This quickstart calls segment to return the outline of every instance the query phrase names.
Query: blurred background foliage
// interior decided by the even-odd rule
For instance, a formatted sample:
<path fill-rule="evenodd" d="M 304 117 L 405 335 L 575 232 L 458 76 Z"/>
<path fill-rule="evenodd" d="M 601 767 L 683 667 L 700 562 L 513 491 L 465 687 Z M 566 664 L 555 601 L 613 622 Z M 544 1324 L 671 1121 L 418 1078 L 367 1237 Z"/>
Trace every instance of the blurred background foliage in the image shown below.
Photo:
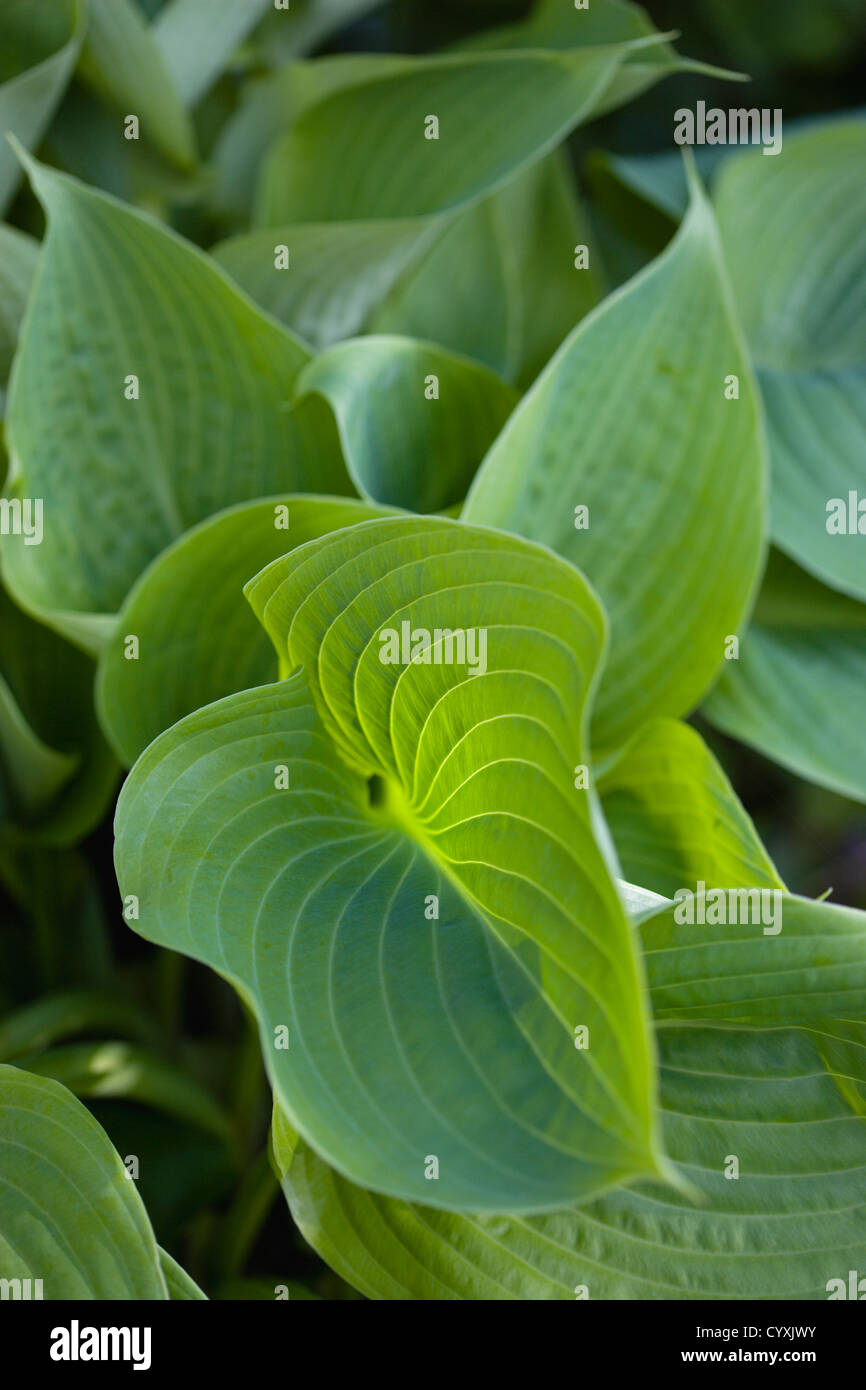
<path fill-rule="evenodd" d="M 281 1198 L 267 1158 L 270 1101 L 255 1031 L 232 990 L 206 968 L 153 948 L 127 929 L 118 913 L 110 812 L 96 827 L 76 821 L 75 795 L 67 795 L 59 816 L 55 796 L 83 751 L 69 743 L 66 717 L 72 701 L 87 697 L 91 670 L 86 658 L 15 610 L 0 594 L 0 642 L 12 653 L 11 629 L 29 624 L 39 661 L 25 670 L 6 659 L 0 674 L 42 741 L 45 805 L 15 803 L 22 791 L 8 781 L 0 786 L 0 802 L 16 806 L 15 833 L 0 832 L 0 1057 L 59 1078 L 86 1101 L 121 1153 L 140 1156 L 140 1190 L 159 1239 L 212 1297 L 273 1299 L 276 1283 L 288 1283 L 292 1297 L 359 1298 L 304 1244 Z M 612 281 L 624 278 L 661 249 L 675 227 L 666 215 L 636 206 L 607 176 L 602 154 L 633 155 L 672 150 L 672 112 L 682 105 L 738 103 L 783 109 L 786 122 L 861 106 L 866 88 L 866 3 L 855 0 L 650 0 L 646 7 L 658 30 L 679 30 L 689 56 L 751 75 L 747 90 L 701 74 L 677 73 L 626 106 L 580 129 L 568 144 Z M 357 52 L 425 53 L 528 14 L 523 0 L 396 0 L 379 6 L 360 0 L 314 6 L 297 2 L 300 29 L 287 31 L 277 15 L 267 15 L 195 109 L 193 121 L 206 172 L 181 168 L 156 149 L 125 144 L 110 93 L 80 66 L 39 152 L 42 157 L 160 216 L 206 248 L 239 228 L 234 218 L 210 196 L 207 162 L 250 86 L 295 56 Z M 866 809 L 790 775 L 697 719 L 698 726 L 733 781 L 782 876 L 795 892 L 866 908 Z M 43 215 L 29 187 L 22 184 L 6 216 L 10 226 L 41 236 Z M 120 775 L 106 748 L 87 757 L 108 798 Z M 139 0 L 151 19 L 162 9 L 162 0 Z M 52 698 L 60 671 L 67 696 L 62 704 Z"/>

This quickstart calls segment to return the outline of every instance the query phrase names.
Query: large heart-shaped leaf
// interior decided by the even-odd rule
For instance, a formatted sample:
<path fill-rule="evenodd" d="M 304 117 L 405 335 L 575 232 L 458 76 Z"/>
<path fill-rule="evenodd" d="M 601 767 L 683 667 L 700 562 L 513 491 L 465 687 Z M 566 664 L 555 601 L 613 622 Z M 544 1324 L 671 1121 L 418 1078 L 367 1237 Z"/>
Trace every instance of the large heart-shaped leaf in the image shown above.
<path fill-rule="evenodd" d="M 659 1031 L 664 1132 L 669 1151 L 702 1200 L 648 1185 L 619 1190 L 593 1203 L 527 1219 L 503 1215 L 471 1216 L 389 1200 L 347 1182 L 295 1136 L 283 1117 L 275 1114 L 274 1152 L 294 1218 L 313 1247 L 345 1278 L 370 1298 L 439 1300 L 706 1299 L 826 1300 L 833 1284 L 866 1263 L 866 1024 L 824 1023 L 811 1027 L 764 1029 L 686 1025 L 666 1026 Z"/>
<path fill-rule="evenodd" d="M 484 462 L 464 507 L 464 519 L 503 527 L 549 544 L 580 567 L 597 587 L 611 618 L 612 646 L 594 717 L 594 734 L 602 748 L 617 747 L 654 714 L 684 714 L 703 696 L 724 658 L 726 638 L 738 632 L 751 604 L 763 558 L 765 461 L 757 395 L 727 287 L 714 219 L 701 190 L 694 184 L 692 208 L 672 245 L 658 260 L 586 318 L 569 337 L 516 410 Z"/>
<path fill-rule="evenodd" d="M 386 514 L 384 509 L 348 499 L 288 496 L 245 503 L 218 514 L 188 532 L 158 556 L 133 587 L 100 658 L 95 699 L 104 731 L 123 762 L 129 767 L 156 736 L 189 713 L 228 694 L 274 680 L 279 672 L 273 646 L 244 598 L 243 587 L 251 575 L 292 548 L 345 526 Z M 129 660 L 128 636 L 138 638 L 138 657 Z"/>
<path fill-rule="evenodd" d="M 42 1281 L 42 1297 L 47 1300 L 117 1300 L 166 1299 L 168 1295 L 154 1235 L 135 1186 L 103 1130 L 76 1098 L 56 1082 L 7 1065 L 0 1065 L 0 1278 Z"/>
<path fill-rule="evenodd" d="M 866 801 L 866 745 L 863 738 L 862 704 L 866 675 L 866 606 L 819 583 L 779 552 L 772 553 L 753 621 L 742 642 L 738 661 L 728 663 L 724 674 L 703 707 L 703 713 L 717 727 L 803 777 L 860 801 Z"/>
<path fill-rule="evenodd" d="M 49 215 L 49 229 L 10 387 L 8 431 L 14 495 L 44 498 L 44 540 L 36 549 L 12 534 L 4 539 L 4 575 L 17 598 L 84 643 L 105 636 L 107 620 L 149 561 L 189 526 L 229 504 L 287 489 L 350 491 L 333 422 L 323 401 L 311 398 L 292 409 L 293 384 L 309 357 L 306 347 L 254 307 L 199 250 L 149 218 L 62 175 L 33 164 L 30 175 Z M 60 457 L 56 440 L 67 441 Z"/>
<path fill-rule="evenodd" d="M 719 177 L 716 199 L 719 220 L 735 291 L 756 364 L 768 418 L 772 471 L 771 533 L 776 544 L 828 584 L 866 599 L 866 567 L 863 557 L 866 528 L 866 186 L 858 172 L 866 162 L 866 121 L 842 121 L 822 126 L 787 140 L 779 156 L 767 160 L 755 152 L 726 162 Z M 857 494 L 852 514 L 848 506 L 850 492 Z M 830 509 L 834 498 L 843 504 L 834 514 Z"/>
<path fill-rule="evenodd" d="M 86 0 L 44 0 L 38 7 L 29 0 L 6 0 L 0 20 L 0 213 L 4 210 L 18 186 L 22 173 L 21 166 L 6 137 L 12 132 L 25 148 L 32 149 L 38 145 L 60 101 L 79 56 L 87 15 Z"/>
<path fill-rule="evenodd" d="M 439 1205 L 491 1210 L 543 1209 L 665 1166 L 655 1142 L 651 1055 L 632 935 L 596 837 L 596 798 L 574 774 L 586 761 L 585 723 L 604 643 L 603 615 L 580 574 L 547 551 L 510 537 L 440 519 L 393 519 L 360 524 L 299 548 L 264 571 L 248 590 L 291 678 L 220 701 L 183 720 L 146 750 L 124 787 L 118 807 L 116 866 L 131 925 L 154 941 L 202 959 L 231 979 L 258 1014 L 266 1063 L 278 1095 L 301 1132 L 343 1172 L 367 1186 Z M 413 630 L 427 655 L 403 665 L 379 660 Z M 584 1025 L 588 1048 L 575 1040 Z"/>

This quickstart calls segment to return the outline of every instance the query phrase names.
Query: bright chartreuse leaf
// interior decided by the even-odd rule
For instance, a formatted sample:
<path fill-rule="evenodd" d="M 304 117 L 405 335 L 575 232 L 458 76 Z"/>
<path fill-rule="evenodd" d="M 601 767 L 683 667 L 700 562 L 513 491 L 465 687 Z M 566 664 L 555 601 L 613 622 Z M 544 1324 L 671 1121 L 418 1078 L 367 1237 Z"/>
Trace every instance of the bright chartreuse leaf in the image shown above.
<path fill-rule="evenodd" d="M 599 779 L 603 807 L 626 879 L 671 899 L 677 890 L 701 880 L 710 888 L 745 884 L 776 889 L 784 888 L 749 816 L 715 757 L 694 729 L 675 720 L 661 719 L 647 722 L 623 750 L 619 758 Z"/>
<path fill-rule="evenodd" d="M 196 157 L 195 138 L 190 120 L 174 80 L 174 74 L 152 32 L 134 0 L 88 0 L 89 18 L 79 69 L 83 78 L 101 94 L 110 98 L 118 113 L 116 118 L 121 125 L 127 115 L 134 115 L 139 119 L 140 135 L 170 160 L 184 169 L 194 165 Z"/>
<path fill-rule="evenodd" d="M 486 368 L 429 343 L 396 336 L 372 336 L 339 343 L 317 357 L 301 372 L 296 386 L 299 397 L 315 392 L 328 401 L 334 412 L 349 473 L 359 493 L 374 502 L 403 507 L 420 513 L 444 510 L 463 500 L 481 459 L 518 402 L 518 394 Z"/>
<path fill-rule="evenodd" d="M 866 679 L 866 605 L 824 586 L 777 551 L 772 554 L 753 620 L 741 642 L 738 661 L 729 663 L 701 710 L 714 725 L 803 777 L 859 801 L 866 801 L 866 745 L 863 738 L 862 702 Z"/>
<path fill-rule="evenodd" d="M 570 335 L 515 411 L 483 463 L 463 510 L 465 521 L 502 527 L 548 544 L 583 570 L 598 590 L 610 616 L 612 643 L 594 714 L 594 741 L 604 750 L 618 747 L 652 715 L 683 715 L 701 699 L 723 661 L 726 640 L 743 626 L 759 576 L 764 550 L 765 460 L 757 393 L 729 295 L 713 215 L 696 184 L 691 209 L 675 240 L 659 259 L 587 317 Z"/>
<path fill-rule="evenodd" d="M 670 1154 L 700 1199 L 652 1185 L 617 1190 L 587 1205 L 540 1216 L 467 1215 L 391 1200 L 351 1184 L 296 1138 L 285 1118 L 275 1114 L 272 1144 L 294 1218 L 313 1247 L 341 1275 L 369 1298 L 427 1300 L 652 1300 L 826 1300 L 829 1282 L 866 1263 L 866 1024 L 839 1022 L 771 1029 L 671 1024 L 659 1030 L 664 1135 Z M 738 1162 L 738 1178 L 732 1181 L 732 1158 Z"/>
<path fill-rule="evenodd" d="M 635 945 L 595 830 L 600 829 L 594 792 L 575 789 L 575 769 L 586 761 L 585 723 L 604 644 L 603 614 L 579 573 L 549 552 L 515 538 L 439 518 L 392 518 L 358 524 L 302 547 L 268 567 L 248 588 L 251 603 L 275 642 L 287 680 L 230 697 L 189 716 L 162 735 L 140 758 L 121 793 L 116 824 L 116 866 L 128 922 L 150 940 L 205 961 L 233 982 L 258 1017 L 265 1061 L 279 1099 L 303 1135 L 342 1172 L 366 1186 L 449 1208 L 535 1210 L 579 1199 L 642 1174 L 668 1172 L 656 1146 L 651 1052 Z M 379 659 L 414 630 L 428 659 L 397 665 Z M 575 1046 L 575 1028 L 587 1027 L 589 1047 Z"/>
<path fill-rule="evenodd" d="M 156 555 L 194 523 L 232 503 L 287 490 L 349 491 L 334 425 L 326 405 L 315 398 L 293 405 L 294 382 L 310 356 L 304 345 L 253 306 L 205 255 L 157 222 L 54 171 L 33 164 L 31 178 L 49 214 L 49 228 L 10 386 L 8 429 L 14 496 L 44 498 L 44 540 L 35 550 L 11 534 L 3 543 L 4 575 L 16 598 L 80 641 L 96 646 L 134 581 Z"/>
<path fill-rule="evenodd" d="M 168 1297 L 155 1238 L 136 1187 L 104 1131 L 77 1099 L 56 1082 L 4 1064 L 0 1068 L 0 1278 L 41 1280 L 44 1300 L 162 1300 Z"/>
<path fill-rule="evenodd" d="M 30 290 L 39 251 L 38 243 L 32 238 L 9 226 L 0 225 L 0 418 L 5 408 L 5 389 L 17 342 L 18 334 Z"/>
<path fill-rule="evenodd" d="M 307 109 L 273 148 L 264 166 L 257 219 L 263 224 L 420 218 L 455 211 L 494 191 L 518 171 L 554 148 L 571 130 L 590 115 L 629 51 L 627 44 L 558 53 L 529 51 L 451 54 L 392 62 L 387 72 L 338 90 Z"/>
<path fill-rule="evenodd" d="M 866 162 L 866 120 L 832 122 L 786 140 L 780 155 L 767 159 L 758 151 L 726 162 L 718 178 L 716 205 L 732 281 L 758 373 L 768 421 L 772 471 L 771 526 L 773 542 L 827 584 L 866 599 L 866 243 L 866 186 L 860 172 Z M 834 499 L 839 500 L 840 523 L 830 510 Z"/>
<path fill-rule="evenodd" d="M 273 0 L 186 0 L 168 0 L 153 23 L 153 35 L 162 52 L 164 61 L 173 78 L 177 90 L 188 106 L 195 106 L 220 74 L 236 48 L 266 13 L 273 10 Z"/>
<path fill-rule="evenodd" d="M 95 697 L 102 727 L 121 760 L 129 767 L 156 736 L 187 714 L 226 695 L 277 679 L 278 667 L 273 646 L 244 598 L 243 587 L 251 575 L 297 546 L 343 527 L 386 514 L 382 509 L 352 499 L 289 496 L 246 503 L 219 513 L 186 533 L 151 564 L 130 592 L 100 659 Z M 138 660 L 126 659 L 127 636 L 138 638 Z"/>
<path fill-rule="evenodd" d="M 4 210 L 19 184 L 22 173 L 21 165 L 6 138 L 12 132 L 26 149 L 33 149 L 38 145 L 54 114 L 78 59 L 87 18 L 86 0 L 4 0 L 0 23 L 0 213 Z"/>

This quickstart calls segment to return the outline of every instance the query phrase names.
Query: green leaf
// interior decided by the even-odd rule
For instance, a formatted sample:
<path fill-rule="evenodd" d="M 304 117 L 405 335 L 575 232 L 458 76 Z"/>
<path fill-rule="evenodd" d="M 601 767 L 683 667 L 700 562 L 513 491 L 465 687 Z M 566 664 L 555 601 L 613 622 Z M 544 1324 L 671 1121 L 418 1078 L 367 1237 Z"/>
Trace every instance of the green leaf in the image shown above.
<path fill-rule="evenodd" d="M 104 813 L 116 782 L 117 766 L 100 732 L 92 701 L 94 667 L 88 657 L 20 610 L 0 586 L 0 787 L 7 814 L 15 823 L 15 838 L 59 846 L 73 843 L 93 828 Z"/>
<path fill-rule="evenodd" d="M 359 492 L 372 501 L 422 512 L 442 511 L 463 500 L 479 463 L 519 399 L 517 393 L 485 368 L 431 344 L 404 337 L 365 337 L 339 344 L 314 359 L 301 373 L 297 386 L 298 396 L 317 392 L 329 402 L 335 415 L 349 474 Z"/>
<path fill-rule="evenodd" d="M 699 918 L 717 911 L 721 897 L 696 891 L 700 884 L 685 882 L 682 886 L 695 898 L 642 918 L 640 926 L 655 1020 L 678 1019 L 796 1023 L 836 1016 L 853 1017 L 866 1013 L 866 913 L 766 889 L 748 889 L 750 879 L 743 877 L 723 890 L 725 924 L 701 924 Z"/>
<path fill-rule="evenodd" d="M 463 207 L 494 191 L 520 169 L 552 150 L 572 129 L 589 116 L 628 51 L 623 45 L 555 54 L 533 52 L 456 54 L 404 60 L 387 73 L 338 91 L 306 110 L 270 153 L 263 172 L 258 213 L 259 223 L 352 221 L 427 217 Z M 439 139 L 424 138 L 428 116 L 439 119 Z"/>
<path fill-rule="evenodd" d="M 710 888 L 743 884 L 781 890 L 785 886 L 768 856 L 749 817 L 716 759 L 694 728 L 672 720 L 660 719 L 645 724 L 601 777 L 599 787 L 604 810 L 626 878 L 670 899 L 678 889 L 701 880 Z"/>
<path fill-rule="evenodd" d="M 158 1251 L 161 1269 L 168 1291 L 168 1297 L 173 1301 L 206 1301 L 207 1297 L 181 1266 L 162 1248 L 158 1246 Z"/>
<path fill-rule="evenodd" d="M 866 801 L 866 750 L 862 729 L 862 704 L 866 675 L 866 605 L 825 587 L 779 553 L 773 551 L 753 621 L 741 642 L 739 660 L 730 663 L 701 710 L 713 725 L 803 777 L 859 801 Z"/>
<path fill-rule="evenodd" d="M 485 31 L 460 47 L 465 51 L 480 49 L 511 50 L 528 49 L 562 51 L 621 43 L 636 45 L 622 66 L 614 75 L 599 107 L 600 114 L 633 100 L 660 79 L 682 71 L 702 72 L 708 75 L 735 78 L 739 75 L 682 57 L 663 38 L 674 38 L 677 34 L 659 35 L 644 8 L 623 0 L 594 0 L 585 8 L 580 9 L 564 0 L 538 0 L 527 19 L 492 31 Z"/>
<path fill-rule="evenodd" d="M 866 599 L 866 566 L 863 561 L 866 508 L 866 190 L 858 172 L 866 161 L 866 121 L 839 121 L 786 140 L 781 153 L 769 160 L 754 152 L 726 162 L 719 178 L 715 202 L 735 292 L 757 367 L 768 420 L 773 478 L 771 520 L 773 542 L 828 585 Z M 844 503 L 845 531 L 835 534 L 829 508 L 832 498 Z M 858 518 L 855 500 L 853 532 L 848 519 L 849 491 L 863 499 L 863 515 Z"/>
<path fill-rule="evenodd" d="M 14 495 L 44 498 L 44 541 L 37 549 L 24 547 L 21 537 L 7 536 L 3 548 L 5 578 L 18 600 L 82 642 L 97 647 L 110 626 L 107 620 L 147 564 L 171 541 L 196 522 L 232 503 L 286 489 L 344 491 L 349 488 L 332 419 L 321 400 L 292 405 L 294 382 L 310 356 L 302 344 L 257 310 L 200 251 L 151 219 L 64 176 L 34 164 L 31 178 L 49 213 L 49 231 L 10 386 L 9 433 Z M 138 378 L 140 399 L 126 399 L 130 375 Z M 61 458 L 56 450 L 59 437 L 67 441 Z"/>
<path fill-rule="evenodd" d="M 61 1084 L 3 1064 L 0 1068 L 0 1266 L 5 1279 L 42 1279 L 45 1300 L 120 1300 L 165 1299 L 167 1295 L 156 1242 L 143 1205 L 119 1157 L 101 1127 Z"/>
<path fill-rule="evenodd" d="M 119 616 L 115 631 L 104 647 L 97 675 L 96 702 L 102 728 L 123 763 L 130 767 L 148 743 L 185 715 L 228 694 L 276 679 L 277 661 L 273 646 L 244 599 L 243 586 L 252 574 L 295 547 L 345 526 L 386 514 L 381 509 L 356 501 L 291 495 L 246 503 L 217 514 L 188 532 L 158 556 L 134 586 Z M 126 660 L 126 638 L 130 633 L 139 639 L 139 660 Z"/>
<path fill-rule="evenodd" d="M 50 1046 L 63 1039 L 91 1032 L 118 1032 L 142 1041 L 153 1040 L 154 1027 L 147 1017 L 127 1000 L 107 993 L 80 990 L 47 995 L 7 1015 L 0 1024 L 0 1059 L 7 1061 Z"/>
<path fill-rule="evenodd" d="M 399 280 L 370 324 L 371 329 L 425 337 L 484 362 L 506 379 L 525 386 L 531 382 L 567 334 L 601 297 L 596 251 L 584 212 L 578 205 L 571 173 L 559 150 L 514 177 L 494 195 L 452 219 L 419 261 Z M 578 246 L 590 249 L 590 267 L 582 271 L 574 268 Z M 451 288 L 448 297 L 442 294 L 443 282 Z"/>
<path fill-rule="evenodd" d="M 256 231 L 224 241 L 213 249 L 214 258 L 257 303 L 319 350 L 361 332 L 399 278 L 440 234 L 437 221 L 409 219 L 403 221 L 297 224 Z M 290 269 L 277 268 L 279 246 L 289 251 Z"/>
<path fill-rule="evenodd" d="M 5 408 L 5 390 L 23 316 L 36 266 L 39 247 L 35 240 L 11 227 L 0 225 L 0 417 Z"/>
<path fill-rule="evenodd" d="M 293 0 L 289 10 L 274 14 L 265 22 L 259 41 L 269 62 L 276 64 L 283 63 L 292 57 L 311 52 L 322 44 L 335 32 L 382 5 L 385 0 Z"/>
<path fill-rule="evenodd" d="M 503 527 L 548 544 L 583 570 L 598 589 L 611 620 L 612 645 L 594 716 L 594 742 L 606 750 L 619 746 L 652 715 L 683 715 L 702 698 L 723 660 L 726 637 L 739 631 L 751 603 L 763 557 L 765 462 L 757 396 L 727 288 L 713 215 L 696 184 L 691 209 L 674 242 L 659 259 L 592 313 L 573 332 L 517 408 L 482 465 L 462 513 L 466 521 Z M 725 399 L 726 377 L 739 377 L 739 400 Z"/>
<path fill-rule="evenodd" d="M 225 1140 L 231 1136 L 228 1118 L 209 1093 L 182 1071 L 154 1053 L 126 1042 L 106 1040 L 65 1045 L 23 1057 L 19 1064 L 30 1073 L 53 1078 L 78 1097 L 89 1099 L 120 1099 L 154 1108 Z"/>
<path fill-rule="evenodd" d="M 0 214 L 5 209 L 17 189 L 22 173 L 21 165 L 6 137 L 11 131 L 26 149 L 38 146 L 56 110 L 79 56 L 87 15 L 86 0 L 41 0 L 38 6 L 31 0 L 5 0 L 0 26 Z"/>
<path fill-rule="evenodd" d="M 367 1186 L 453 1208 L 534 1210 L 580 1198 L 641 1173 L 666 1171 L 655 1142 L 651 1055 L 633 938 L 594 832 L 598 822 L 594 795 L 574 788 L 574 767 L 585 761 L 584 724 L 605 637 L 601 611 L 577 571 L 525 541 L 440 519 L 391 519 L 360 524 L 300 548 L 268 568 L 249 587 L 250 599 L 276 643 L 288 680 L 231 697 L 183 719 L 145 751 L 123 788 L 117 812 L 116 867 L 124 901 L 138 897 L 138 916 L 126 917 L 147 939 L 204 960 L 232 981 L 258 1016 L 266 1064 L 278 1096 L 300 1131 L 343 1172 Z M 485 661 L 473 664 L 385 665 L 379 633 L 404 623 L 420 629 L 459 628 L 491 633 Z M 592 1047 L 576 1049 L 574 1028 L 588 1026 Z M 440 1160 L 437 1182 L 424 1177 L 432 1156 Z"/>
<path fill-rule="evenodd" d="M 306 1238 L 337 1272 L 372 1299 L 569 1300 L 577 1298 L 644 1300 L 827 1299 L 830 1279 L 843 1279 L 866 1262 L 866 1135 L 866 1024 L 828 1023 L 816 1028 L 759 1028 L 668 1025 L 659 1031 L 664 1132 L 670 1153 L 703 1199 L 692 1206 L 686 1196 L 649 1185 L 616 1191 L 588 1205 L 528 1219 L 497 1215 L 470 1216 L 386 1199 L 352 1185 L 333 1170 L 275 1120 L 274 1143 L 292 1213 Z M 724 1176 L 731 1154 L 740 1161 L 737 1181 Z"/>
<path fill-rule="evenodd" d="M 89 0 L 89 23 L 80 65 L 81 75 L 100 93 L 110 98 L 118 110 L 118 120 L 132 114 L 139 118 L 141 134 L 172 162 L 185 169 L 195 164 L 196 152 L 193 129 L 174 80 L 174 75 L 152 31 L 133 0 Z"/>
<path fill-rule="evenodd" d="M 176 89 L 187 105 L 194 106 L 206 93 L 223 70 L 238 45 L 266 13 L 273 10 L 273 0 L 245 0 L 239 5 L 236 0 L 168 0 L 153 24 L 153 35 L 162 52 L 165 65 L 173 77 Z"/>

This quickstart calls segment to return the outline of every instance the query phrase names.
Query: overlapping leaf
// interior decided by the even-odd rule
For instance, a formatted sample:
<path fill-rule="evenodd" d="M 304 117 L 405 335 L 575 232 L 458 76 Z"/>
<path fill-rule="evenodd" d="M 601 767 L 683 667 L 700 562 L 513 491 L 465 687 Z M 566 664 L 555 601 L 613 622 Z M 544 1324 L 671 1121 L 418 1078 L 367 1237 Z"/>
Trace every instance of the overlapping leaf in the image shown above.
<path fill-rule="evenodd" d="M 142 1202 L 119 1157 L 99 1125 L 63 1085 L 4 1064 L 0 1069 L 0 1274 L 4 1279 L 41 1280 L 44 1300 L 119 1300 L 166 1299 L 168 1295 L 155 1239 Z"/>
<path fill-rule="evenodd" d="M 862 703 L 866 669 L 866 606 L 819 583 L 779 553 L 773 551 L 753 621 L 741 643 L 739 660 L 730 663 L 702 709 L 713 724 L 802 776 L 858 801 L 866 801 L 866 748 L 863 737 Z"/>
<path fill-rule="evenodd" d="M 111 99 L 119 113 L 118 120 L 129 114 L 136 115 L 140 124 L 140 135 L 150 142 L 163 154 L 182 168 L 190 167 L 196 159 L 195 140 L 191 122 L 162 51 L 134 0 L 88 0 L 88 23 L 80 67 L 81 75 L 102 94 Z"/>
<path fill-rule="evenodd" d="M 294 547 L 348 525 L 385 514 L 383 509 L 347 499 L 288 496 L 242 504 L 219 514 L 186 533 L 150 565 L 130 593 L 100 659 L 96 697 L 102 727 L 121 760 L 129 767 L 156 736 L 192 711 L 233 692 L 269 682 L 278 676 L 274 648 L 243 597 L 243 587 L 250 575 Z M 129 635 L 138 638 L 138 659 L 127 659 Z"/>
<path fill-rule="evenodd" d="M 756 152 L 727 162 L 720 173 L 716 199 L 720 224 L 735 291 L 756 364 L 768 418 L 773 479 L 771 516 L 773 541 L 827 584 L 866 599 L 866 565 L 863 558 L 866 529 L 866 197 L 863 180 L 855 173 L 866 160 L 866 121 L 831 123 L 786 141 L 780 155 L 769 159 Z M 844 500 L 844 531 L 832 530 L 828 506 L 832 499 Z M 853 533 L 849 525 L 848 502 L 851 491 L 863 502 L 862 532 L 855 503 Z"/>
<path fill-rule="evenodd" d="M 258 1014 L 265 1057 L 277 1094 L 301 1131 L 338 1169 L 367 1186 L 442 1206 L 522 1210 L 555 1206 L 663 1166 L 654 1136 L 651 1058 L 632 938 L 595 835 L 595 795 L 574 789 L 574 768 L 585 759 L 584 725 L 604 641 L 601 611 L 577 571 L 525 541 L 441 520 L 395 519 L 364 523 L 298 549 L 269 567 L 250 587 L 251 601 L 274 639 L 288 680 L 223 700 L 183 720 L 146 750 L 124 788 L 118 808 L 116 861 L 122 894 L 139 899 L 131 924 L 150 939 L 206 961 L 233 980 Z M 429 634 L 428 659 L 393 666 L 380 660 L 382 628 L 402 633 L 402 624 Z M 436 628 L 488 633 L 484 663 L 433 661 L 449 649 Z M 573 1030 L 588 1026 L 589 1047 L 577 1048 Z"/>
<path fill-rule="evenodd" d="M 98 728 L 92 702 L 93 666 L 89 658 L 20 611 L 0 587 L 0 817 L 4 822 L 0 837 L 59 845 L 72 844 L 94 827 L 104 813 L 116 784 L 117 766 Z"/>
<path fill-rule="evenodd" d="M 282 1117 L 275 1116 L 274 1147 L 292 1213 L 309 1242 L 342 1275 L 370 1298 L 443 1300 L 704 1299 L 822 1300 L 828 1298 L 830 1280 L 843 1279 L 866 1261 L 866 1117 L 866 1027 L 861 1023 L 817 1023 L 812 1027 L 760 1028 L 675 1025 L 659 1030 L 663 1120 L 667 1149 L 702 1199 L 692 1205 L 686 1196 L 653 1186 L 622 1189 L 587 1205 L 531 1218 L 462 1215 L 385 1199 L 349 1183 L 296 1138 Z"/>
<path fill-rule="evenodd" d="M 747 616 L 762 565 L 765 464 L 759 409 L 750 367 L 730 302 L 714 220 L 702 193 L 695 185 L 691 210 L 672 246 L 642 274 L 599 307 L 570 336 L 520 404 L 483 463 L 463 510 L 465 520 L 504 527 L 549 544 L 580 567 L 597 587 L 611 617 L 612 645 L 594 716 L 595 741 L 603 748 L 617 747 L 654 714 L 684 714 L 702 697 L 723 660 L 726 638 L 738 632 Z M 728 398 L 735 377 L 738 396 Z"/>
<path fill-rule="evenodd" d="M 298 376 L 297 394 L 317 393 L 329 402 L 335 414 L 348 470 L 359 492 L 373 501 L 423 512 L 444 510 L 463 500 L 480 461 L 518 401 L 517 393 L 486 369 L 430 343 L 394 336 L 375 336 L 340 343 L 313 360 Z"/>
<path fill-rule="evenodd" d="M 678 889 L 702 881 L 710 888 L 745 884 L 773 889 L 785 888 L 751 821 L 723 770 L 697 732 L 687 724 L 667 719 L 650 721 L 631 740 L 613 766 L 603 773 L 599 785 L 605 816 L 611 828 L 625 878 L 670 899 Z"/>
<path fill-rule="evenodd" d="M 310 356 L 303 345 L 258 310 L 194 247 L 143 215 L 52 171 L 33 165 L 32 177 L 49 213 L 49 230 L 10 388 L 8 431 L 14 495 L 44 498 L 44 540 L 38 548 L 27 548 L 16 535 L 4 539 L 4 573 L 16 597 L 82 642 L 96 643 L 107 631 L 107 620 L 150 560 L 189 526 L 231 503 L 285 489 L 349 491 L 334 424 L 324 403 L 313 397 L 292 409 L 293 384 Z M 57 440 L 67 441 L 60 457 Z"/>
<path fill-rule="evenodd" d="M 87 15 L 85 0 L 44 0 L 37 6 L 30 0 L 6 0 L 0 22 L 0 213 L 5 208 L 17 188 L 23 171 L 6 137 L 11 131 L 27 149 L 35 148 L 42 137 L 62 96 L 79 56 Z"/>

